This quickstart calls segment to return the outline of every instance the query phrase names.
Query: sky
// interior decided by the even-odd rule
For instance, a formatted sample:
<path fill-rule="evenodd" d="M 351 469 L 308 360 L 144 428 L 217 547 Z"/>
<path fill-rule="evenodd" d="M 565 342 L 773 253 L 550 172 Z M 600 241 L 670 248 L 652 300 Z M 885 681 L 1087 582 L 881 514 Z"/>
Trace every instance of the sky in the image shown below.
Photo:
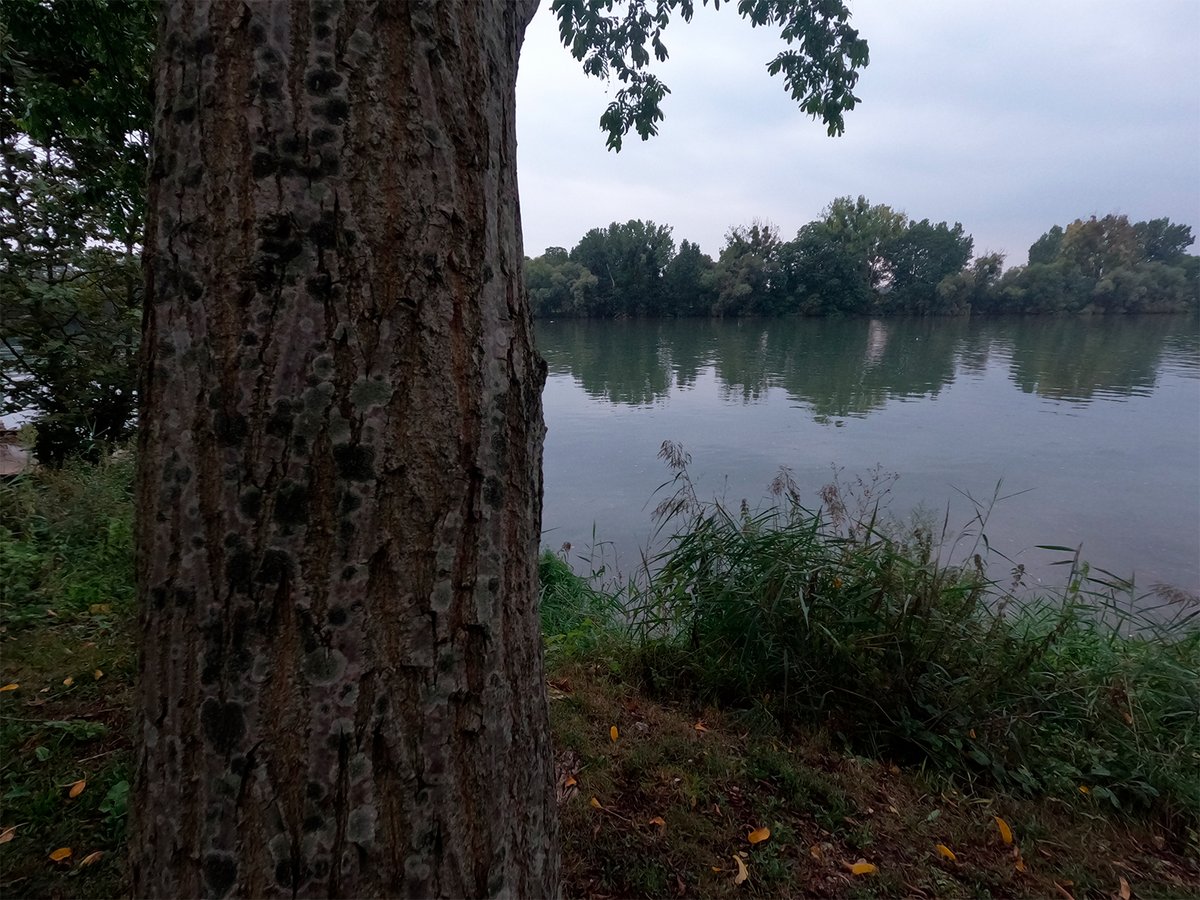
<path fill-rule="evenodd" d="M 784 45 L 778 35 L 737 18 L 735 4 L 698 8 L 692 22 L 673 21 L 663 37 L 672 57 L 654 70 L 670 88 L 659 135 L 644 143 L 633 134 L 620 153 L 607 152 L 598 121 L 615 87 L 588 76 L 558 41 L 555 20 L 545 0 L 526 34 L 518 80 L 518 161 L 526 255 L 537 256 L 548 246 L 571 247 L 588 229 L 638 217 L 673 227 L 675 240 L 691 239 L 715 257 L 730 226 L 766 219 L 789 238 L 837 196 L 861 194 L 918 218 L 961 223 L 975 238 L 975 252 L 1005 252 L 1007 265 L 1025 264 L 1029 245 L 1053 225 L 1114 211 L 1135 221 L 1165 216 L 1200 230 L 1200 0 L 992 0 L 847 0 L 854 24 L 869 42 L 871 60 L 855 89 L 862 103 L 846 115 L 846 132 L 837 139 L 799 110 L 764 66 Z"/>

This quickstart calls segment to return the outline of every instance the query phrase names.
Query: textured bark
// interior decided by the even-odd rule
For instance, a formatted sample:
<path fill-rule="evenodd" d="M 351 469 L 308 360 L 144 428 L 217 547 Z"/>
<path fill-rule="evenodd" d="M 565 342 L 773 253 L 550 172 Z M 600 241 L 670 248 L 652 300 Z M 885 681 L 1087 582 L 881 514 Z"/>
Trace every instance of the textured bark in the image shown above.
<path fill-rule="evenodd" d="M 515 166 L 514 95 L 518 50 L 534 4 L 508 0 L 220 2 L 177 0 L 166 5 L 160 38 L 148 220 L 138 526 L 142 646 L 133 872 L 135 896 L 545 896 L 557 893 L 556 823 L 536 595 L 536 556 L 540 530 L 543 378 L 524 292 Z"/>

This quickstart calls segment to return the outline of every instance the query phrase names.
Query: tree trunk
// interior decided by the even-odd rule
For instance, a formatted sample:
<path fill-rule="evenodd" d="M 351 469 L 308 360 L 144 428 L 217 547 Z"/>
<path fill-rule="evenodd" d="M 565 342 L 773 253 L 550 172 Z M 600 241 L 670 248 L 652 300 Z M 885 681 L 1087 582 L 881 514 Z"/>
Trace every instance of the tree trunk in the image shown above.
<path fill-rule="evenodd" d="M 534 5 L 510 0 L 220 2 L 177 0 L 166 5 L 160 36 L 145 264 L 147 287 L 141 393 L 138 574 L 142 641 L 133 874 L 135 896 L 549 896 L 558 889 L 557 831 L 536 594 L 541 497 L 542 383 L 523 283 L 515 164 L 514 95 L 519 48 Z"/>

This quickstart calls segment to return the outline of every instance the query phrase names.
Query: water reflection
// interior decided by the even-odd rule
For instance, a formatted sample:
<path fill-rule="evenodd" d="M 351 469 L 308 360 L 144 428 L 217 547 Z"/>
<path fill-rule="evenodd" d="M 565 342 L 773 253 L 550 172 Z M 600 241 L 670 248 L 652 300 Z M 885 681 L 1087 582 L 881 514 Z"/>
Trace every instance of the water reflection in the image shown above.
<path fill-rule="evenodd" d="M 728 403 L 761 403 L 772 389 L 780 389 L 820 421 L 866 416 L 897 400 L 936 396 L 959 377 L 982 374 L 990 365 L 1006 365 L 1011 382 L 1024 392 L 1051 399 L 1078 402 L 1143 395 L 1152 390 L 1163 368 L 1200 377 L 1200 335 L 1195 317 L 1147 316 L 1139 318 L 979 320 L 954 319 L 898 320 L 786 320 L 610 322 L 575 321 L 538 324 L 539 347 L 554 374 L 571 376 L 593 399 L 640 407 L 665 401 L 672 390 L 689 390 L 710 366 Z"/>

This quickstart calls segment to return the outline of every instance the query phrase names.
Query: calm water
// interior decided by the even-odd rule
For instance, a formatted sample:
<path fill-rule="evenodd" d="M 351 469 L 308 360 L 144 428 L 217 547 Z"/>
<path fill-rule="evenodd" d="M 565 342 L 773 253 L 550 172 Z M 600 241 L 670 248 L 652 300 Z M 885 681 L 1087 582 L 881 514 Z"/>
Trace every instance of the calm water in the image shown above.
<path fill-rule="evenodd" d="M 624 572 L 634 567 L 651 531 L 650 514 L 670 473 L 656 455 L 663 440 L 680 441 L 692 457 L 692 473 L 704 495 L 759 503 L 780 466 L 789 466 L 808 506 L 819 506 L 818 492 L 839 466 L 845 482 L 877 466 L 897 475 L 888 509 L 899 519 L 921 506 L 940 522 L 949 507 L 951 525 L 964 525 L 974 510 L 964 494 L 986 501 L 998 487 L 1009 498 L 997 504 L 986 529 L 992 546 L 1026 567 L 1033 579 L 1060 584 L 1064 569 L 1049 564 L 1065 555 L 1036 549 L 1035 544 L 1083 545 L 1083 557 L 1147 588 L 1158 582 L 1200 593 L 1200 327 L 1193 316 L 1111 319 L 812 321 L 540 322 L 538 346 L 547 360 L 544 540 L 549 548 L 572 542 L 575 556 L 597 541 Z M 1003 574 L 1012 564 L 996 558 L 992 575 Z"/>

